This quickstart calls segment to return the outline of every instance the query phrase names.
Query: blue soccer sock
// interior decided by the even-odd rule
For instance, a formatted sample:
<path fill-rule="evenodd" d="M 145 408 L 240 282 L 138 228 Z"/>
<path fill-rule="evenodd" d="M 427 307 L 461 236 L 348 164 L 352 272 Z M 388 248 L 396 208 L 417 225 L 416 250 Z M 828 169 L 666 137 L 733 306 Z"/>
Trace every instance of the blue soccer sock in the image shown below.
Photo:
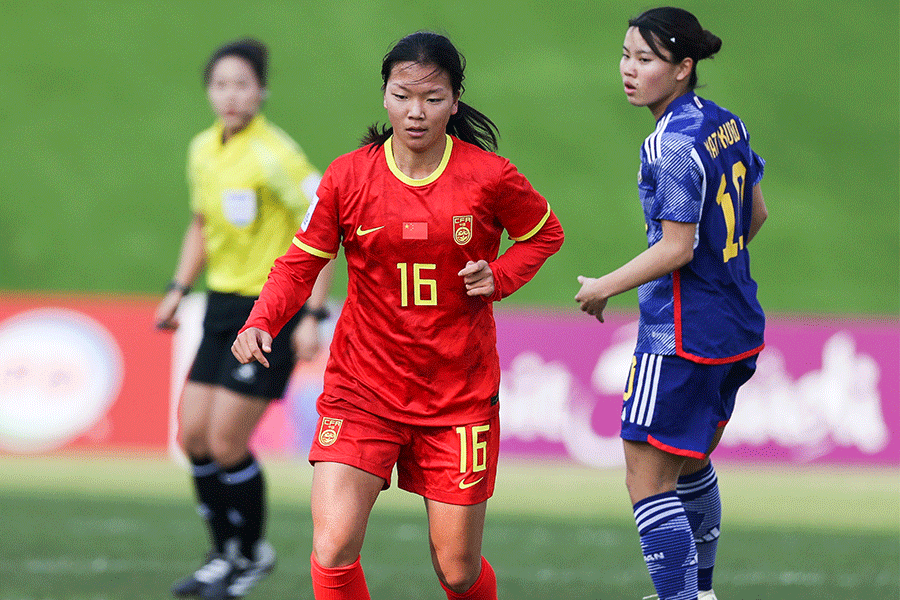
<path fill-rule="evenodd" d="M 682 502 L 693 533 L 698 555 L 698 590 L 711 590 L 718 540 L 720 532 L 721 508 L 717 477 L 712 463 L 698 472 L 678 478 L 677 493 Z"/>
<path fill-rule="evenodd" d="M 672 491 L 648 497 L 634 504 L 634 516 L 637 524 L 643 555 L 653 583 L 660 600 L 696 600 L 698 594 L 697 581 L 697 554 L 691 527 L 676 492 Z"/>

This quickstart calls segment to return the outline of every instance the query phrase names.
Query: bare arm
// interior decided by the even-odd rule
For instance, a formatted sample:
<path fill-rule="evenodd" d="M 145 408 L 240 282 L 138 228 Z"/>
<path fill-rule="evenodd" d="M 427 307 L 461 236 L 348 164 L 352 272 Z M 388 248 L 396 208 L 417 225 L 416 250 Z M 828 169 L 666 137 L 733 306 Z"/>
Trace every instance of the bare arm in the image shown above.
<path fill-rule="evenodd" d="M 751 241 L 759 231 L 768 216 L 768 212 L 759 183 L 752 188 L 752 213 L 750 227 L 748 235 L 747 244 Z"/>
<path fill-rule="evenodd" d="M 602 322 L 604 309 L 609 298 L 671 273 L 690 262 L 693 257 L 693 247 L 697 225 L 693 223 L 685 223 L 662 220 L 663 238 L 658 242 L 619 268 L 599 278 L 577 277 L 582 286 L 575 298 L 581 306 L 581 310 L 596 317 Z"/>
<path fill-rule="evenodd" d="M 192 285 L 204 267 L 206 258 L 204 237 L 203 233 L 204 219 L 201 214 L 195 214 L 188 226 L 185 233 L 175 274 L 172 281 L 176 286 L 169 291 L 157 307 L 155 318 L 157 327 L 167 329 L 177 328 L 178 324 L 174 319 L 175 313 L 184 294 L 184 290 Z"/>
<path fill-rule="evenodd" d="M 332 282 L 335 268 L 334 264 L 335 260 L 331 260 L 321 270 L 311 291 L 310 296 L 306 303 L 311 310 L 313 310 L 324 307 L 328 297 Z"/>

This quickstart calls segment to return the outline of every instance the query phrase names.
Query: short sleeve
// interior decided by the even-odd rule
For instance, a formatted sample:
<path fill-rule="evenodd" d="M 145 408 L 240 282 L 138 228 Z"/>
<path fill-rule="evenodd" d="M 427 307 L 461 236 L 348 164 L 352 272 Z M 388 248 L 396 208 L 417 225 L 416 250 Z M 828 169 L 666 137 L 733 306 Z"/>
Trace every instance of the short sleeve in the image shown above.
<path fill-rule="evenodd" d="M 538 232 L 550 216 L 550 208 L 547 200 L 534 189 L 530 183 L 517 169 L 510 161 L 504 161 L 496 192 L 496 203 L 495 210 L 498 219 L 513 241 L 523 241 L 528 239 Z"/>
<path fill-rule="evenodd" d="M 284 205 L 296 213 L 298 225 L 304 213 L 314 197 L 320 178 L 319 173 L 308 160 L 304 153 L 297 147 L 286 149 L 277 156 L 266 156 L 264 151 L 259 152 L 270 187 Z"/>
<path fill-rule="evenodd" d="M 748 152 L 747 179 L 750 183 L 751 188 L 756 185 L 762 180 L 764 172 L 765 161 L 750 148 L 750 137 L 745 125 L 742 120 L 737 119 L 743 134 L 743 139 L 746 140 L 747 152 Z"/>
<path fill-rule="evenodd" d="M 664 135 L 661 140 L 659 158 L 654 163 L 656 188 L 649 216 L 656 221 L 665 220 L 689 223 L 696 223 L 700 221 L 703 198 L 702 194 L 704 171 L 698 155 L 694 150 L 691 139 L 685 136 L 673 135 Z"/>
<path fill-rule="evenodd" d="M 751 188 L 761 182 L 764 172 L 765 161 L 751 149 L 750 152 L 750 158 L 749 160 L 750 164 L 748 168 L 748 180 L 751 184 Z"/>

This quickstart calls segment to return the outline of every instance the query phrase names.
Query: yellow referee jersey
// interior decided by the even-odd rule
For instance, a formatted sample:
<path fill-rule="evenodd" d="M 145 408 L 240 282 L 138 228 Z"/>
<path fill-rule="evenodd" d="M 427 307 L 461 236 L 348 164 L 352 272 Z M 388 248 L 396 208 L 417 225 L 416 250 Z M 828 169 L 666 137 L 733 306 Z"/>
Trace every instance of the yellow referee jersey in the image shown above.
<path fill-rule="evenodd" d="M 223 124 L 218 122 L 192 139 L 189 151 L 188 170 L 192 212 L 201 214 L 205 221 L 204 232 L 206 247 L 206 276 L 208 290 L 258 297 L 275 259 L 287 251 L 318 186 L 320 174 L 310 163 L 299 146 L 284 132 L 259 114 L 241 131 L 222 144 Z"/>

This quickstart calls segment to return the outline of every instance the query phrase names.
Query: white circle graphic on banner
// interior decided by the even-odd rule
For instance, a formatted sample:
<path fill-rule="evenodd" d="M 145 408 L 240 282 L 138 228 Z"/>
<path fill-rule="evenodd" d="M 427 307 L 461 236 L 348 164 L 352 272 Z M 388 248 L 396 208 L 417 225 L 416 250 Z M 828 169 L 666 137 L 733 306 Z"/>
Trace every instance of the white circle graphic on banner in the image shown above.
<path fill-rule="evenodd" d="M 34 453 L 56 449 L 89 430 L 102 419 L 119 394 L 123 376 L 123 358 L 115 339 L 104 326 L 82 313 L 65 309 L 37 309 L 18 314 L 0 324 L 0 447 L 13 452 Z"/>

